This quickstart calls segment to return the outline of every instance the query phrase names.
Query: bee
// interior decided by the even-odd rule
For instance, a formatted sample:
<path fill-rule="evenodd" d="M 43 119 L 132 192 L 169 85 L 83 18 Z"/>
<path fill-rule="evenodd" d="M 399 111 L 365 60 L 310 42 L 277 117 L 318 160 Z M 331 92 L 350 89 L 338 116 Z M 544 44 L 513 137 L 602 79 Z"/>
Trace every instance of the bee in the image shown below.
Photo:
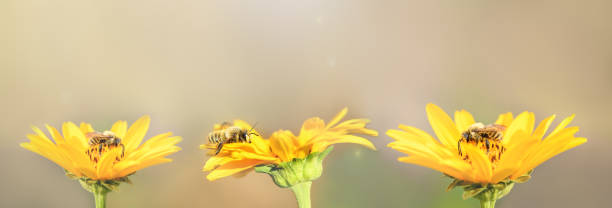
<path fill-rule="evenodd" d="M 217 128 L 213 132 L 209 133 L 208 137 L 209 143 L 213 144 L 217 144 L 216 146 L 216 150 L 214 155 L 217 155 L 221 150 L 224 144 L 231 143 L 235 143 L 246 142 L 251 143 L 251 135 L 260 136 L 252 130 L 254 127 L 248 130 L 242 128 L 237 126 L 231 126 L 229 122 L 224 122 Z"/>
<path fill-rule="evenodd" d="M 461 147 L 461 143 L 464 142 L 468 143 L 470 142 L 481 143 L 485 143 L 485 147 L 488 153 L 492 146 L 491 144 L 491 140 L 497 143 L 503 139 L 503 132 L 506 128 L 504 125 L 492 124 L 486 126 L 481 123 L 475 123 L 469 127 L 466 131 L 462 133 L 462 138 L 458 142 L 458 150 L 460 155 L 462 154 Z"/>
<path fill-rule="evenodd" d="M 89 138 L 88 145 L 89 143 L 90 147 L 97 146 L 98 154 L 99 155 L 103 154 L 102 153 L 103 147 L 109 147 L 107 148 L 121 146 L 122 150 L 121 156 L 124 156 L 125 146 L 121 143 L 121 139 L 114 134 L 113 132 L 109 131 L 105 131 L 101 133 L 99 132 L 91 132 L 86 134 L 86 137 Z"/>

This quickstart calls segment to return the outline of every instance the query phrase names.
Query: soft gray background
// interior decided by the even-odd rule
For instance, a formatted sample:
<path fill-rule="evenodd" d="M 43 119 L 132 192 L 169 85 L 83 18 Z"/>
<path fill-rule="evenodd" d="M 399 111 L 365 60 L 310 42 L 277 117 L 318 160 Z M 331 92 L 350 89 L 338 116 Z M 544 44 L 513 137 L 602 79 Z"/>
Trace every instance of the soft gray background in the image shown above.
<path fill-rule="evenodd" d="M 46 1 L 40 0 L 9 0 L 0 2 L 0 81 L 0 163 L 2 167 L 0 207 L 93 207 L 92 198 L 74 181 L 68 180 L 58 166 L 18 146 L 25 141 L 31 125 L 41 126 L 47 123 L 58 127 L 63 121 L 91 121 L 98 130 L 104 130 L 117 120 L 133 121 L 145 114 L 151 114 L 152 125 L 148 135 L 171 131 L 184 137 L 183 150 L 172 156 L 174 162 L 139 171 L 132 178 L 134 185 L 121 185 L 121 192 L 109 194 L 109 207 L 296 207 L 291 191 L 277 188 L 266 175 L 253 174 L 241 179 L 230 178 L 212 182 L 206 181 L 200 169 L 207 157 L 198 148 L 214 123 L 236 118 L 258 123 L 260 130 L 267 135 L 280 128 L 298 130 L 303 120 L 314 115 L 328 119 L 345 106 L 349 107 L 349 118 L 363 117 L 372 119 L 370 127 L 380 131 L 381 137 L 369 137 L 380 150 L 374 152 L 355 145 L 338 145 L 327 160 L 323 176 L 313 184 L 313 207 L 478 207 L 476 200 L 460 200 L 460 191 L 443 192 L 449 180 L 436 171 L 395 161 L 401 154 L 384 147 L 392 140 L 383 133 L 401 123 L 413 125 L 432 133 L 424 111 L 427 102 L 437 103 L 449 113 L 465 107 L 484 123 L 494 121 L 498 113 L 534 111 L 538 120 L 555 113 L 562 117 L 577 113 L 574 125 L 582 127 L 578 135 L 589 138 L 588 143 L 552 159 L 536 169 L 533 180 L 516 186 L 510 195 L 500 201 L 497 207 L 600 207 L 609 201 L 612 174 L 610 121 L 612 101 L 612 1 L 493 1 L 489 0 L 403 1 L 273 0 L 216 1 L 116 0 L 95 1 L 87 0 Z"/>

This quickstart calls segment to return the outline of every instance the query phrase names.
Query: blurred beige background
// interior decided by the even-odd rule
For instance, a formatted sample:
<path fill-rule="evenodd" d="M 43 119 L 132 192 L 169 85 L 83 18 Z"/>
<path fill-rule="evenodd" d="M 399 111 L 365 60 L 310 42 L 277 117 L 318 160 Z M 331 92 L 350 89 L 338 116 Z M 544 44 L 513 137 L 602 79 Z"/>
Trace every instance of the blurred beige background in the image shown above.
<path fill-rule="evenodd" d="M 612 113 L 612 1 L 502 1 L 480 0 L 412 1 L 266 0 L 222 1 L 108 0 L 104 1 L 74 0 L 67 1 L 10 0 L 0 2 L 0 94 L 0 163 L 2 167 L 0 207 L 93 207 L 93 198 L 76 183 L 66 178 L 58 166 L 18 146 L 25 141 L 31 125 L 60 125 L 62 121 L 92 122 L 97 129 L 104 130 L 117 120 L 133 121 L 145 114 L 151 115 L 153 121 L 148 136 L 168 131 L 184 137 L 183 151 L 171 156 L 174 162 L 141 170 L 132 177 L 135 185 L 121 185 L 121 192 L 109 194 L 109 207 L 296 207 L 291 191 L 277 188 L 266 175 L 253 174 L 241 179 L 230 178 L 212 182 L 206 181 L 200 169 L 207 157 L 198 147 L 214 123 L 235 118 L 256 122 L 265 135 L 280 128 L 298 130 L 303 120 L 314 115 L 328 120 L 343 107 L 349 107 L 349 118 L 363 117 L 372 119 L 370 127 L 380 131 L 381 137 L 369 137 L 379 149 L 375 152 L 356 145 L 338 145 L 327 160 L 323 176 L 313 184 L 313 207 L 478 207 L 476 200 L 461 201 L 460 190 L 443 192 L 450 180 L 427 168 L 396 162 L 399 153 L 384 147 L 392 140 L 383 133 L 402 122 L 431 132 L 424 110 L 427 102 L 436 103 L 449 113 L 465 107 L 482 122 L 493 122 L 499 112 L 533 110 L 538 120 L 555 113 L 562 117 L 577 113 L 573 124 L 582 127 L 578 135 L 589 138 L 589 143 L 558 156 L 538 167 L 529 183 L 516 185 L 512 193 L 499 202 L 498 207 L 600 207 L 609 200 L 612 170 L 610 117 Z"/>

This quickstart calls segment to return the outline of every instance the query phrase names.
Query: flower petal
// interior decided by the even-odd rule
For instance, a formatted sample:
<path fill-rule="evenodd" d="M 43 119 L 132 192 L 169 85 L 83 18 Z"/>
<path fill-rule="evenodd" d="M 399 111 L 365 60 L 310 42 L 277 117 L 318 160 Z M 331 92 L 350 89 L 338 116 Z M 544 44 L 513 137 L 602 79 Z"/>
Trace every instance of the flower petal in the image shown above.
<path fill-rule="evenodd" d="M 456 157 L 457 152 L 453 148 L 454 152 L 450 149 L 439 144 L 437 141 L 427 134 L 427 138 L 407 132 L 398 130 L 387 130 L 387 135 L 397 140 L 396 142 L 393 142 L 387 145 L 399 151 L 412 155 L 416 154 L 429 155 L 427 156 L 441 159 L 443 158 Z M 425 132 L 416 132 L 421 133 Z"/>
<path fill-rule="evenodd" d="M 320 152 L 324 150 L 330 145 L 341 143 L 348 143 L 359 144 L 373 150 L 376 150 L 375 146 L 368 140 L 362 137 L 351 135 L 338 135 L 340 136 L 333 137 L 331 136 L 327 138 L 329 139 L 323 139 L 316 141 L 318 142 L 312 145 L 315 145 L 321 143 L 325 143 L 325 145 L 319 145 L 316 149 L 315 151 L 313 147 L 313 152 Z"/>
<path fill-rule="evenodd" d="M 512 140 L 518 139 L 522 139 L 522 137 L 514 137 L 513 135 L 520 131 L 523 131 L 529 134 L 531 134 L 533 131 L 535 120 L 533 113 L 525 111 L 517 116 L 516 118 L 510 125 L 506 130 L 503 137 L 503 141 L 504 145 L 506 145 L 512 142 Z"/>
<path fill-rule="evenodd" d="M 88 140 L 80 129 L 80 128 L 75 125 L 74 123 L 70 122 L 64 122 L 62 128 L 63 133 L 65 141 L 70 144 L 76 145 L 78 149 L 84 150 L 88 148 Z"/>
<path fill-rule="evenodd" d="M 56 144 L 60 144 L 65 143 L 65 141 L 63 137 L 56 128 L 53 127 L 48 125 L 45 125 L 47 129 L 51 134 L 52 137 Z"/>
<path fill-rule="evenodd" d="M 118 158 L 120 154 L 116 149 L 111 149 L 110 151 L 106 152 L 101 156 L 100 160 L 97 165 L 96 174 L 98 176 L 92 179 L 113 179 L 112 172 L 113 163 L 117 160 L 115 159 Z"/>
<path fill-rule="evenodd" d="M 522 175 L 526 172 L 538 166 L 544 162 L 557 155 L 569 149 L 568 147 L 574 147 L 586 142 L 586 138 L 575 138 L 573 135 L 578 131 L 578 127 L 570 127 L 572 128 L 563 129 L 553 136 L 546 139 L 539 143 L 539 145 L 533 150 L 531 152 L 525 160 L 519 171 L 517 171 L 512 177 L 513 179 Z"/>
<path fill-rule="evenodd" d="M 492 175 L 492 167 L 491 162 L 488 158 L 483 151 L 471 145 L 461 146 L 466 149 L 466 154 L 470 156 L 474 173 L 475 173 L 477 182 L 486 183 L 490 182 Z"/>
<path fill-rule="evenodd" d="M 335 116 L 334 117 L 326 126 L 326 128 L 330 128 L 332 126 L 336 124 L 347 114 L 348 110 L 349 109 L 345 107 Z"/>
<path fill-rule="evenodd" d="M 574 118 L 575 116 L 575 114 L 572 114 L 572 115 L 564 119 L 549 135 L 549 136 L 553 136 L 560 131 L 569 125 Z"/>
<path fill-rule="evenodd" d="M 533 136 L 538 139 L 542 139 L 544 135 L 548 129 L 554 119 L 555 119 L 556 115 L 553 115 L 545 119 L 541 122 L 540 123 L 534 132 Z"/>
<path fill-rule="evenodd" d="M 91 124 L 83 122 L 80 125 L 80 129 L 83 134 L 88 134 L 86 133 L 94 132 L 94 130 L 91 125 Z"/>
<path fill-rule="evenodd" d="M 510 126 L 510 125 L 513 121 L 513 114 L 511 112 L 507 112 L 507 113 L 499 115 L 497 120 L 496 120 L 495 124 L 502 125 L 506 126 L 506 127 Z"/>
<path fill-rule="evenodd" d="M 111 128 L 110 132 L 111 131 L 118 137 L 122 139 L 124 139 L 126 135 L 127 129 L 127 122 L 125 121 L 116 121 Z M 125 145 L 125 140 L 123 142 Z"/>
<path fill-rule="evenodd" d="M 127 132 L 123 142 L 125 145 L 125 151 L 127 152 L 131 152 L 133 151 L 139 146 L 148 130 L 150 122 L 150 118 L 147 114 L 139 119 L 133 124 L 130 127 Z"/>
<path fill-rule="evenodd" d="M 225 164 L 215 169 L 209 173 L 206 177 L 209 181 L 213 181 L 221 178 L 236 174 L 260 164 L 262 162 L 258 160 L 239 160 L 237 161 L 232 161 Z"/>
<path fill-rule="evenodd" d="M 270 146 L 272 151 L 283 161 L 290 161 L 296 157 L 297 142 L 295 137 L 290 131 L 283 130 L 274 132 L 270 139 Z"/>
<path fill-rule="evenodd" d="M 475 123 L 475 121 L 473 117 L 469 112 L 465 110 L 460 110 L 462 111 L 455 111 L 455 116 L 454 114 L 455 122 L 456 124 L 459 131 L 459 132 L 463 132 L 467 130 L 471 125 Z"/>
<path fill-rule="evenodd" d="M 460 162 L 456 161 L 443 161 L 435 160 L 428 158 L 411 156 L 409 157 L 402 157 L 398 158 L 398 161 L 408 163 L 414 164 L 430 168 L 446 174 L 451 176 L 457 179 L 464 180 L 471 180 L 473 177 L 467 175 L 464 173 L 469 173 L 468 168 L 465 163 Z"/>
<path fill-rule="evenodd" d="M 528 156 L 539 144 L 540 140 L 533 136 L 528 135 L 524 132 L 520 132 L 515 136 L 525 137 L 526 139 L 519 140 L 513 143 L 509 146 L 506 147 L 507 151 L 502 155 L 498 165 L 497 166 L 493 178 L 491 182 L 495 183 L 507 178 L 516 173 L 523 164 L 525 160 Z M 521 176 L 525 173 L 520 173 Z"/>
<path fill-rule="evenodd" d="M 460 134 L 455 125 L 448 115 L 444 111 L 434 104 L 428 103 L 426 109 L 427 113 L 430 124 L 441 143 L 445 145 L 450 147 L 452 146 L 456 146 L 458 141 L 460 137 Z"/>

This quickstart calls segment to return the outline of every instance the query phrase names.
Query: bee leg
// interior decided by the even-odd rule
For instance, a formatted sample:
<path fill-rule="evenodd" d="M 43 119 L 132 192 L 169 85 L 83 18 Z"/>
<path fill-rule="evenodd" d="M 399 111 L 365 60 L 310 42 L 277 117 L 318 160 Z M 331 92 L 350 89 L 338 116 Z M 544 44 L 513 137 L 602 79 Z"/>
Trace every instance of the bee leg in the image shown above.
<path fill-rule="evenodd" d="M 457 144 L 458 148 L 458 152 L 461 157 L 462 155 L 461 146 L 460 142 L 461 144 L 461 140 L 459 140 Z"/>
<path fill-rule="evenodd" d="M 215 155 L 219 154 L 219 152 L 220 152 L 222 148 L 224 143 L 222 142 L 220 142 L 217 146 L 216 150 Z"/>
<path fill-rule="evenodd" d="M 486 148 L 487 150 L 487 155 L 489 153 L 490 145 L 490 143 L 488 139 L 485 139 Z"/>
<path fill-rule="evenodd" d="M 120 144 L 122 149 L 121 156 L 122 158 L 124 156 L 125 148 L 124 144 Z"/>
<path fill-rule="evenodd" d="M 99 149 L 98 147 L 99 153 L 100 156 L 102 153 L 103 148 L 103 144 L 99 144 Z"/>

